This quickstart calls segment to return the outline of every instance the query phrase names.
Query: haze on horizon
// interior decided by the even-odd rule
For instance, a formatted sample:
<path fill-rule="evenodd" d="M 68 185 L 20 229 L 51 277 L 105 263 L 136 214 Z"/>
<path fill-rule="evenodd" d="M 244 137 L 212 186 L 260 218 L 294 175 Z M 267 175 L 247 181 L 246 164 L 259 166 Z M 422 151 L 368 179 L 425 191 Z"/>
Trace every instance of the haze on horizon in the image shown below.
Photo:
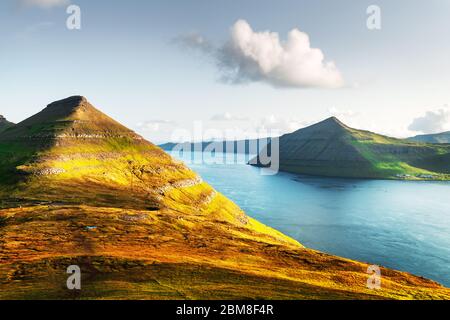
<path fill-rule="evenodd" d="M 450 43 L 447 39 L 450 32 L 450 4 L 443 1 L 365 1 L 301 1 L 287 0 L 280 2 L 248 0 L 237 3 L 213 1 L 124 1 L 8 0 L 0 3 L 0 33 L 3 40 L 0 52 L 0 74 L 2 101 L 0 113 L 12 122 L 19 122 L 44 108 L 48 103 L 76 94 L 85 96 L 103 111 L 155 142 L 169 141 L 176 127 L 191 130 L 200 121 L 204 129 L 213 128 L 222 131 L 233 129 L 242 134 L 242 128 L 250 130 L 272 129 L 282 133 L 291 131 L 335 115 L 348 125 L 398 137 L 450 130 Z M 66 8 L 71 2 L 79 6 L 82 14 L 82 30 L 66 29 Z M 366 25 L 367 7 L 373 4 L 381 8 L 381 30 L 369 30 Z"/>

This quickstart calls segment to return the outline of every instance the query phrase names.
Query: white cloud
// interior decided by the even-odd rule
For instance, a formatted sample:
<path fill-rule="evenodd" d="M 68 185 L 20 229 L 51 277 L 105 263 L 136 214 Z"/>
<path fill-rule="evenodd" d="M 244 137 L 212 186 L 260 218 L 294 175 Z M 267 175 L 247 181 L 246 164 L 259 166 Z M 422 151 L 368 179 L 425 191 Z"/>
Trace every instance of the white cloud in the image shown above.
<path fill-rule="evenodd" d="M 248 118 L 230 114 L 229 112 L 226 112 L 222 114 L 217 114 L 211 117 L 211 120 L 214 121 L 246 121 L 250 119 Z"/>
<path fill-rule="evenodd" d="M 425 134 L 438 133 L 450 130 L 450 109 L 447 105 L 446 107 L 433 111 L 428 111 L 424 116 L 414 119 L 408 128 L 409 130 L 417 132 L 421 132 Z"/>
<path fill-rule="evenodd" d="M 18 0 L 19 5 L 23 6 L 24 7 L 32 7 L 49 8 L 68 5 L 71 2 L 68 0 Z"/>
<path fill-rule="evenodd" d="M 245 20 L 238 20 L 232 27 L 229 41 L 221 47 L 216 48 L 200 35 L 191 35 L 190 38 L 185 38 L 184 44 L 212 55 L 216 61 L 222 74 L 222 79 L 232 83 L 255 82 L 264 82 L 276 87 L 304 88 L 308 87 L 331 88 L 338 88 L 344 86 L 344 81 L 334 62 L 325 61 L 324 55 L 320 49 L 311 47 L 309 36 L 297 29 L 293 29 L 289 33 L 286 41 L 281 41 L 278 33 L 269 31 L 255 32 Z"/>

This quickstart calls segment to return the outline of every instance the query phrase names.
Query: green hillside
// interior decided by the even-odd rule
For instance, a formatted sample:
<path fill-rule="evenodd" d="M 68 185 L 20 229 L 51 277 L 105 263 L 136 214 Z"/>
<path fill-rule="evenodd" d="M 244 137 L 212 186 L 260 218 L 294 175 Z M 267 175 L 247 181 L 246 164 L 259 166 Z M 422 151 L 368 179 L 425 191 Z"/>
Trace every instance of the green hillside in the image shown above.
<path fill-rule="evenodd" d="M 368 131 L 358 130 L 349 127 L 333 117 L 311 126 L 283 136 L 279 139 L 279 156 L 280 170 L 295 173 L 325 176 L 362 178 L 422 180 L 450 180 L 450 145 L 442 145 L 428 144 L 393 138 L 373 133 Z M 253 159 L 251 163 L 258 165 L 258 159 Z M 268 145 L 269 151 L 272 145 Z"/>

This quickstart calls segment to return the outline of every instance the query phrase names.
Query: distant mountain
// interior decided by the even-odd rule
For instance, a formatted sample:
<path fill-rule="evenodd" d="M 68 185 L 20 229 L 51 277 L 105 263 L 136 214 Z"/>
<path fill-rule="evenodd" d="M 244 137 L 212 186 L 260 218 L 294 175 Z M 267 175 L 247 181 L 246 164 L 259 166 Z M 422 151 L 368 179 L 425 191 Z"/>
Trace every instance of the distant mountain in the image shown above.
<path fill-rule="evenodd" d="M 316 124 L 281 137 L 279 141 L 279 156 L 280 170 L 294 173 L 325 176 L 363 178 L 402 179 L 445 179 L 450 179 L 450 146 L 423 144 L 405 140 L 392 138 L 366 131 L 353 129 L 345 125 L 336 118 L 332 117 Z M 260 165 L 259 156 L 251 161 L 254 165 Z M 268 145 L 269 151 L 272 145 Z"/>
<path fill-rule="evenodd" d="M 14 124 L 14 123 L 7 121 L 5 117 L 1 115 L 0 116 L 0 132 L 1 132 L 15 125 Z"/>
<path fill-rule="evenodd" d="M 368 264 L 328 255 L 305 248 L 294 240 L 250 218 L 239 207 L 215 190 L 190 169 L 135 133 L 96 109 L 84 97 L 74 96 L 51 104 L 34 116 L 0 134 L 0 299 L 259 299 L 314 299 L 433 298 L 450 299 L 450 290 L 432 281 L 401 272 L 382 268 L 384 290 L 369 291 L 366 287 Z M 66 290 L 67 268 L 72 265 L 78 265 L 82 273 L 82 290 Z"/>
<path fill-rule="evenodd" d="M 220 141 L 216 141 L 194 142 L 175 143 L 171 142 L 159 145 L 163 150 L 168 151 L 172 151 L 176 148 L 182 148 L 183 150 L 196 151 L 213 151 L 217 152 L 241 154 L 246 154 L 255 155 L 265 147 L 271 140 L 270 136 L 269 138 L 253 139 L 240 140 Z"/>
<path fill-rule="evenodd" d="M 418 135 L 414 137 L 408 138 L 407 140 L 411 141 L 429 143 L 447 144 L 450 143 L 450 131 L 446 132 L 435 134 Z"/>

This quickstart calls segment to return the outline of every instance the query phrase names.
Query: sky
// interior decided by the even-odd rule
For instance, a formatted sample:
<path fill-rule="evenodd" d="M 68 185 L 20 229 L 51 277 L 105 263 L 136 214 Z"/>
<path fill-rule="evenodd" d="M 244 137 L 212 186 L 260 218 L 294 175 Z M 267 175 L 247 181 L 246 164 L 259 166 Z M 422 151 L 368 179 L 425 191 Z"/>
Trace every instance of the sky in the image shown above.
<path fill-rule="evenodd" d="M 96 107 L 155 143 L 173 140 L 197 140 L 210 138 L 242 138 L 286 133 L 333 116 L 351 126 L 397 137 L 450 130 L 450 1 L 390 0 L 351 1 L 251 0 L 234 1 L 216 0 L 93 1 L 81 0 L 5 0 L 0 2 L 0 113 L 12 122 L 19 122 L 41 110 L 49 103 L 73 95 L 84 95 Z M 70 30 L 66 23 L 70 15 L 66 11 L 69 5 L 78 5 L 81 15 L 81 29 Z M 375 4 L 380 10 L 379 29 L 368 29 L 367 20 L 375 17 L 366 9 Z"/>

